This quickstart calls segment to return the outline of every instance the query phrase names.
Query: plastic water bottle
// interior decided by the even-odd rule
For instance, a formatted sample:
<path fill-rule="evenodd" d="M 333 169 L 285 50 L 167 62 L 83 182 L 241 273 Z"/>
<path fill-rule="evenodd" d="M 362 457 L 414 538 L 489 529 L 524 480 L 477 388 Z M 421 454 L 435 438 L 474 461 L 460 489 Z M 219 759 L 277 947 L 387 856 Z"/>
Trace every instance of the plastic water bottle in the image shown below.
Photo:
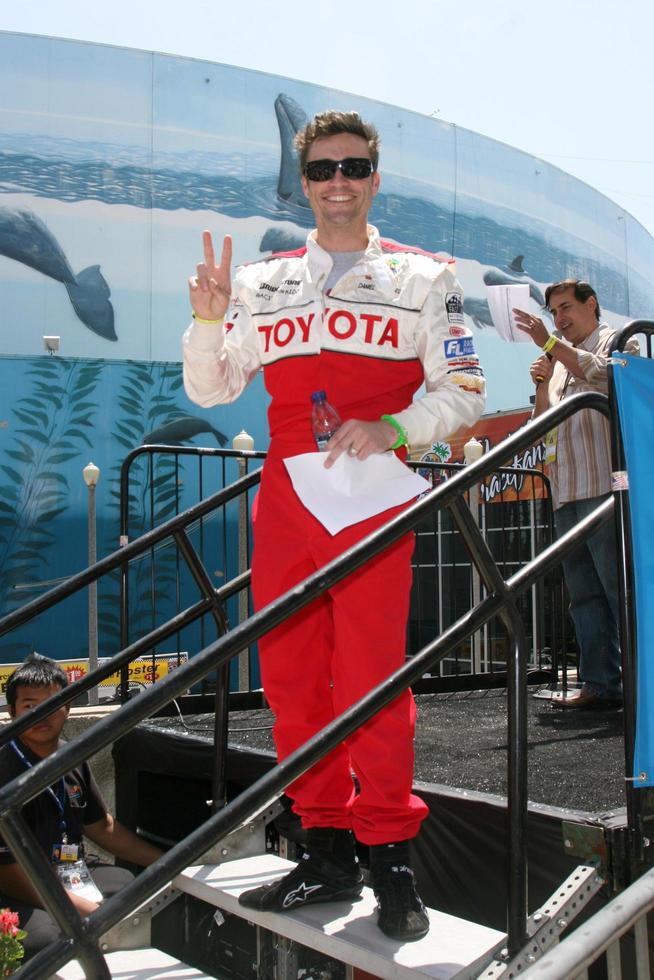
<path fill-rule="evenodd" d="M 319 451 L 325 451 L 329 441 L 341 425 L 341 419 L 337 412 L 327 400 L 326 391 L 322 390 L 311 393 L 312 407 L 312 429 L 316 444 Z"/>

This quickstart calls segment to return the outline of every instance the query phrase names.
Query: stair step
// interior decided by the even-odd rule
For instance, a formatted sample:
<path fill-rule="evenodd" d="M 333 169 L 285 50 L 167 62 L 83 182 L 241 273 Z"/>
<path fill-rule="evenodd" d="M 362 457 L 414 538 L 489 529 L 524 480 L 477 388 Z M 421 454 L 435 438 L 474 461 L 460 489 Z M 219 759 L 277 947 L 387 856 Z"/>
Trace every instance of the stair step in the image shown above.
<path fill-rule="evenodd" d="M 186 893 L 280 935 L 386 980 L 417 980 L 422 977 L 443 980 L 472 980 L 489 962 L 493 952 L 505 943 L 506 934 L 429 908 L 431 928 L 427 936 L 417 942 L 401 943 L 385 937 L 376 926 L 376 900 L 368 887 L 359 900 L 306 906 L 284 913 L 259 912 L 239 906 L 237 899 L 241 892 L 275 880 L 293 867 L 294 863 L 269 854 L 212 865 L 193 866 L 186 869 L 174 880 L 173 885 Z"/>
<path fill-rule="evenodd" d="M 109 967 L 111 976 L 117 980 L 207 980 L 211 976 L 189 966 L 157 949 L 149 948 L 132 950 L 116 951 L 105 954 L 105 959 Z M 85 976 L 84 970 L 77 960 L 73 960 L 57 971 L 52 980 L 84 980 Z"/>

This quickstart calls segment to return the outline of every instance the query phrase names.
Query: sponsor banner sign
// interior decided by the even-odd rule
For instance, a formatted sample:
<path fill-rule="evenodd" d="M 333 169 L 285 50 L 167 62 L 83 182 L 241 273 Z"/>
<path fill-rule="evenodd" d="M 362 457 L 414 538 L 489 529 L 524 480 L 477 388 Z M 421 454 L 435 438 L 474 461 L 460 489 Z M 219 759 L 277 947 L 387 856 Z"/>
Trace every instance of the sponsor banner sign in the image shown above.
<path fill-rule="evenodd" d="M 464 463 L 464 446 L 474 436 L 482 445 L 485 453 L 527 424 L 531 417 L 531 409 L 527 408 L 506 412 L 500 412 L 480 418 L 472 427 L 459 429 L 451 439 L 436 444 L 420 456 L 420 460 L 445 463 Z M 543 480 L 524 476 L 519 473 L 497 473 L 488 478 L 480 489 L 481 499 L 487 502 L 493 502 L 540 498 L 546 496 Z M 545 470 L 544 442 L 540 442 L 505 462 L 505 467 L 516 469 L 532 469 Z M 434 484 L 447 477 L 449 472 L 433 470 Z M 429 470 L 419 471 L 425 478 L 429 478 Z"/>
<path fill-rule="evenodd" d="M 159 654 L 134 660 L 128 665 L 128 678 L 130 685 L 147 686 L 159 680 L 189 658 L 186 652 L 170 654 Z M 89 660 L 80 659 L 73 661 L 57 661 L 59 667 L 66 672 L 70 683 L 74 683 L 89 672 Z M 98 685 L 99 701 L 112 699 L 119 688 L 121 679 L 119 671 L 108 676 Z M 0 703 L 6 703 L 5 691 L 8 678 L 19 665 L 19 663 L 0 665 Z M 101 658 L 98 664 L 103 665 L 109 658 Z"/>

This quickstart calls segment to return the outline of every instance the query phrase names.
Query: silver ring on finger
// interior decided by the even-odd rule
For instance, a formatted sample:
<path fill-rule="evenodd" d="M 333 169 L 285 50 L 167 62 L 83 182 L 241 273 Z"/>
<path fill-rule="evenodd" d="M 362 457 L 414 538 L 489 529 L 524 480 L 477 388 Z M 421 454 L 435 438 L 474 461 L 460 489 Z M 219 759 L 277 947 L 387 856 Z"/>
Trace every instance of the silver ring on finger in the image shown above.
<path fill-rule="evenodd" d="M 348 452 L 350 456 L 355 456 L 359 453 L 359 449 L 358 449 L 352 445 L 352 446 L 349 447 Z"/>

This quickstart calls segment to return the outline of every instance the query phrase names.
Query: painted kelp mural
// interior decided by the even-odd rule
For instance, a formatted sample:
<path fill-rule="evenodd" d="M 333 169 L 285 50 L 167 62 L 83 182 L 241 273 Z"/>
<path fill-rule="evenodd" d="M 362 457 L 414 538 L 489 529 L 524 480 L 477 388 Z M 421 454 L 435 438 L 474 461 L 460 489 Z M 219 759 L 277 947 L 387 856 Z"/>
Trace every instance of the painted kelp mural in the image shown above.
<path fill-rule="evenodd" d="M 227 437 L 202 415 L 195 415 L 183 392 L 178 363 L 120 362 L 49 357 L 0 359 L 0 385 L 11 407 L 4 422 L 0 469 L 0 591 L 3 613 L 12 611 L 62 579 L 87 566 L 87 491 L 81 471 L 91 458 L 102 471 L 98 488 L 98 556 L 110 553 L 119 546 L 120 463 L 134 447 L 146 444 L 224 446 Z M 176 468 L 172 454 L 133 464 L 129 486 L 129 534 L 132 539 L 197 500 L 197 480 L 183 464 Z M 19 659 L 31 648 L 73 659 L 84 656 L 87 647 L 86 620 L 86 592 L 66 600 L 60 610 L 47 613 L 1 641 L 3 662 Z M 176 550 L 164 547 L 132 564 L 130 571 L 131 625 L 134 635 L 153 626 L 150 603 L 140 602 L 153 593 L 161 614 L 171 610 L 169 601 L 177 574 Z M 109 655 L 119 648 L 118 579 L 101 580 L 98 611 L 101 655 Z M 236 571 L 225 567 L 216 582 Z M 212 528 L 209 521 L 202 532 L 210 536 Z M 150 512 L 152 491 L 155 498 L 154 516 Z M 208 492 L 220 488 L 207 481 Z M 176 596 L 178 606 L 185 596 Z"/>
<path fill-rule="evenodd" d="M 500 338 L 490 318 L 485 287 L 506 281 L 529 284 L 532 308 L 539 309 L 547 283 L 571 274 L 593 281 L 608 319 L 616 323 L 654 311 L 654 241 L 630 215 L 583 183 L 533 157 L 448 123 L 310 84 L 211 63 L 85 43 L 0 33 L 0 82 L 4 96 L 0 127 L 0 472 L 2 478 L 0 613 L 31 597 L 39 586 L 85 565 L 85 491 L 80 472 L 91 457 L 104 471 L 98 493 L 100 555 L 117 546 L 117 472 L 126 453 L 158 428 L 158 439 L 213 445 L 245 428 L 266 448 L 265 393 L 260 381 L 235 405 L 201 412 L 187 401 L 180 384 L 180 336 L 189 314 L 185 283 L 199 257 L 199 232 L 232 233 L 237 263 L 301 243 L 312 220 L 298 180 L 293 135 L 309 115 L 328 107 L 353 107 L 377 125 L 382 137 L 382 185 L 371 216 L 384 236 L 454 256 L 465 293 L 465 312 L 488 376 L 489 412 L 526 405 L 533 346 Z M 85 639 L 44 625 L 22 633 L 15 649 L 0 639 L 0 659 L 13 659 L 31 645 L 58 642 L 57 656 L 79 655 Z M 101 596 L 102 639 L 116 636 L 116 605 L 111 593 Z M 59 352 L 51 357 L 44 353 L 44 336 L 59 336 Z M 135 588 L 152 588 L 153 575 L 142 567 Z M 169 583 L 163 566 L 154 585 L 164 597 Z M 164 485 L 166 463 L 156 477 Z"/>

